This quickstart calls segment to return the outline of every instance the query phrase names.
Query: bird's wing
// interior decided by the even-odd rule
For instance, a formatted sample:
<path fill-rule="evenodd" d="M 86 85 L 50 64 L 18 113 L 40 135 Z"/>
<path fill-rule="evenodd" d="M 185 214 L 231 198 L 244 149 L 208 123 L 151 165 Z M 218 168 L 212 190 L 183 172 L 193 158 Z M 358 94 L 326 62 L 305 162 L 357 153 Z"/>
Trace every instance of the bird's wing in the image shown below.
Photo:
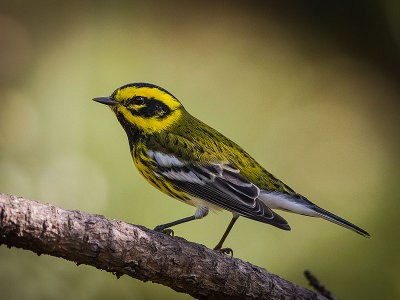
<path fill-rule="evenodd" d="M 208 202 L 237 214 L 248 218 L 267 223 L 282 229 L 290 230 L 288 223 L 280 216 L 267 207 L 259 198 L 260 193 L 260 189 L 248 180 L 242 175 L 237 167 L 230 163 L 217 162 L 205 164 L 206 163 L 193 163 L 181 160 L 173 155 L 149 150 L 148 155 L 153 161 L 155 171 L 156 175 L 165 177 L 172 184 L 177 188 L 189 194 L 194 197 L 202 199 Z"/>

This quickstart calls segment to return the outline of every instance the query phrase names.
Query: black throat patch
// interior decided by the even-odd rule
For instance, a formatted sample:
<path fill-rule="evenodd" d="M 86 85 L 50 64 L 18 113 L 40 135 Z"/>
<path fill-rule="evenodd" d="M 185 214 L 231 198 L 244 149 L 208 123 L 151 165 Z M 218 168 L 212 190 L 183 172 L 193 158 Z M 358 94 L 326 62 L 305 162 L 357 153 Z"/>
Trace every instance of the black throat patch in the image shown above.
<path fill-rule="evenodd" d="M 118 112 L 116 115 L 119 122 L 121 124 L 127 135 L 130 146 L 131 150 L 135 144 L 143 137 L 143 132 L 142 132 L 135 126 L 126 120 L 122 113 Z"/>

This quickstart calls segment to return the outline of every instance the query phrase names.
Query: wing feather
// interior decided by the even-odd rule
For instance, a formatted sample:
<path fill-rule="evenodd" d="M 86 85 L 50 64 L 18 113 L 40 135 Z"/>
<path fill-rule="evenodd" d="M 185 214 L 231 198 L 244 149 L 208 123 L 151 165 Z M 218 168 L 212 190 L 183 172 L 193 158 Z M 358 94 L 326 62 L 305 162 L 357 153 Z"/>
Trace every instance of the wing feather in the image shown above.
<path fill-rule="evenodd" d="M 240 174 L 240 170 L 230 163 L 225 163 L 195 164 L 183 161 L 172 155 L 154 151 L 149 151 L 149 157 L 152 158 L 155 169 L 156 175 L 165 177 L 178 189 L 184 191 L 194 197 L 203 199 L 208 202 L 242 216 L 269 224 L 287 230 L 291 229 L 285 220 L 269 208 L 259 199 L 260 193 L 260 189 L 255 185 Z"/>

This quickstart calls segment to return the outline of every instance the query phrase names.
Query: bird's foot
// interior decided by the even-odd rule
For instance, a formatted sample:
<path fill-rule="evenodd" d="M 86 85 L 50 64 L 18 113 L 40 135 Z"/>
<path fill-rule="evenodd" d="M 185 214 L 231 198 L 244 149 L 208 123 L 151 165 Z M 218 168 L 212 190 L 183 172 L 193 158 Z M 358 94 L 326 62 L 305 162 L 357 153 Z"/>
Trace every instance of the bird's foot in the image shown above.
<path fill-rule="evenodd" d="M 219 248 L 215 247 L 214 250 L 218 251 L 224 254 L 229 255 L 232 257 L 233 257 L 233 250 L 230 248 Z"/>
<path fill-rule="evenodd" d="M 162 226 L 157 226 L 154 228 L 154 232 L 155 231 L 166 234 L 166 235 L 171 236 L 173 237 L 174 235 L 174 231 L 172 229 L 166 228 L 162 228 Z"/>

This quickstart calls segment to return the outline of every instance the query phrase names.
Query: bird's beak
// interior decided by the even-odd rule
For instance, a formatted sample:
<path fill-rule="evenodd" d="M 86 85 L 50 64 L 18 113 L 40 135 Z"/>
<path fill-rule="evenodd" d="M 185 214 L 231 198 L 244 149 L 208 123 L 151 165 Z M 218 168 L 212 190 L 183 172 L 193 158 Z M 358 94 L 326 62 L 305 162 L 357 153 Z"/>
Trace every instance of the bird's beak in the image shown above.
<path fill-rule="evenodd" d="M 110 106 L 114 106 L 118 104 L 119 102 L 115 100 L 110 97 L 100 97 L 92 99 L 94 101 Z"/>

